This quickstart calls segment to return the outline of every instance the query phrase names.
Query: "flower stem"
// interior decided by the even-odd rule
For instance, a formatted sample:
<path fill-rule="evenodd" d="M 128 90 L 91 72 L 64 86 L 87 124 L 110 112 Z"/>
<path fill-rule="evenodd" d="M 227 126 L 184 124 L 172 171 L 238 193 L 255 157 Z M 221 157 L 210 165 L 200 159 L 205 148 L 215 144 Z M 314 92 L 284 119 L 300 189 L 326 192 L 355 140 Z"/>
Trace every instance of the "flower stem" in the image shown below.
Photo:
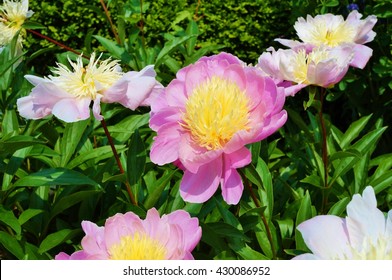
<path fill-rule="evenodd" d="M 104 10 L 106 16 L 108 20 L 117 43 L 120 44 L 121 44 L 121 41 L 119 36 L 114 25 L 109 12 L 107 7 L 105 3 L 104 4 L 104 0 L 100 0 L 100 2 Z"/>
<path fill-rule="evenodd" d="M 38 32 L 34 30 L 28 29 L 27 30 L 27 31 L 46 40 L 66 50 L 74 53 L 78 55 L 83 55 L 81 56 L 85 58 L 88 59 L 91 57 L 86 56 L 75 50 L 53 39 Z"/>
<path fill-rule="evenodd" d="M 266 230 L 267 237 L 271 246 L 271 250 L 273 255 L 272 259 L 276 259 L 276 251 L 272 236 L 270 226 L 269 228 L 268 222 L 264 213 L 264 211 L 260 211 L 260 216 Z M 254 192 L 252 188 L 252 186 L 248 179 L 242 174 L 243 175 L 242 178 L 243 178 L 245 183 L 247 186 L 251 197 L 255 204 L 258 209 L 259 207 L 260 209 L 261 205 Z"/>
<path fill-rule="evenodd" d="M 101 124 L 104 130 L 113 153 L 117 164 L 119 168 L 120 173 L 123 174 L 125 173 L 124 169 L 121 162 L 113 141 L 109 131 L 108 130 L 106 123 L 104 119 L 102 119 L 101 122 Z M 127 192 L 133 205 L 137 205 L 137 203 L 131 189 L 131 187 L 127 179 L 126 179 L 125 183 Z"/>
<path fill-rule="evenodd" d="M 323 196 L 322 209 L 322 213 L 324 213 L 326 205 L 327 205 L 328 201 L 328 187 L 329 189 L 328 180 L 328 163 L 329 165 L 328 158 L 327 136 L 326 128 L 323 115 L 323 107 L 325 92 L 325 88 L 322 88 L 320 94 L 320 106 L 318 114 L 319 114 L 319 118 L 320 122 L 322 137 L 322 159 L 324 167 L 324 185 Z"/>

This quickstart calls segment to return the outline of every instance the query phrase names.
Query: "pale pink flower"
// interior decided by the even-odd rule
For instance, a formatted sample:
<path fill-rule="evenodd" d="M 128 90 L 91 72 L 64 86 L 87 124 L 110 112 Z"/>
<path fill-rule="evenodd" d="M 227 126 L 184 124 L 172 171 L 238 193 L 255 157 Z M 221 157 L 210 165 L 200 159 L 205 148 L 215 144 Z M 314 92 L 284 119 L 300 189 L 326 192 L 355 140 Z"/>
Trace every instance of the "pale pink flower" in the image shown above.
<path fill-rule="evenodd" d="M 372 29 L 377 21 L 376 16 L 372 15 L 361 21 L 362 16 L 357 10 L 353 10 L 348 16 L 346 20 L 340 15 L 324 14 L 313 17 L 308 15 L 306 20 L 300 16 L 294 25 L 296 31 L 299 38 L 302 42 L 293 40 L 283 39 L 275 39 L 280 43 L 291 48 L 305 47 L 309 51 L 314 48 L 323 45 L 334 47 L 342 45 L 348 45 L 353 49 L 354 57 L 349 65 L 358 68 L 364 68 L 372 54 L 372 49 L 362 44 L 370 42 L 373 40 L 376 34 Z"/>
<path fill-rule="evenodd" d="M 143 220 L 133 213 L 117 214 L 107 219 L 104 226 L 100 227 L 94 223 L 87 221 L 82 221 L 82 227 L 86 235 L 81 242 L 82 250 L 75 252 L 70 255 L 62 252 L 55 256 L 56 260 L 160 260 L 172 260 L 193 259 L 191 252 L 196 246 L 200 240 L 201 236 L 201 229 L 197 218 L 190 217 L 189 213 L 183 210 L 177 210 L 169 214 L 160 216 L 156 208 L 148 210 L 146 218 Z"/>
<path fill-rule="evenodd" d="M 362 260 L 373 259 L 387 259 L 392 260 L 392 210 L 390 210 L 386 216 L 377 207 L 377 202 L 373 188 L 368 185 L 363 192 L 362 196 L 355 194 L 352 200 L 347 206 L 347 218 L 342 218 L 332 215 L 323 215 L 317 216 L 300 224 L 297 228 L 301 233 L 307 246 L 313 252 L 300 255 L 294 258 L 303 260 L 320 259 L 358 259 Z"/>
<path fill-rule="evenodd" d="M 50 76 L 43 78 L 31 75 L 26 75 L 25 78 L 34 85 L 31 95 L 17 99 L 17 105 L 20 115 L 28 119 L 40 119 L 53 114 L 58 118 L 66 122 L 73 122 L 83 120 L 90 117 L 90 105 L 93 101 L 92 111 L 97 120 L 102 120 L 100 102 L 109 103 L 117 102 L 130 109 L 135 110 L 138 106 L 146 105 L 149 95 L 160 90 L 164 87 L 155 79 L 156 74 L 152 65 L 147 66 L 139 72 L 133 71 L 124 73 L 116 60 L 107 59 L 100 62 L 93 53 L 88 64 L 85 67 L 81 56 L 77 58 L 76 62 L 69 60 L 72 70 L 68 69 L 65 65 L 59 63 L 53 71 L 54 76 Z"/>
<path fill-rule="evenodd" d="M 283 108 L 285 97 L 283 89 L 278 89 L 272 79 L 268 77 L 264 77 L 259 69 L 247 66 L 235 56 L 225 53 L 221 53 L 210 57 L 204 57 L 195 63 L 184 68 L 179 71 L 176 78 L 166 88 L 164 94 L 157 97 L 151 105 L 151 112 L 150 127 L 157 132 L 151 150 L 150 157 L 153 162 L 160 165 L 173 163 L 185 170 L 180 186 L 180 194 L 185 201 L 200 203 L 209 199 L 216 191 L 220 184 L 224 200 L 230 204 L 237 204 L 243 192 L 243 184 L 237 168 L 243 167 L 251 162 L 251 154 L 245 145 L 262 140 L 276 131 L 284 124 L 287 118 L 287 113 Z"/>
<path fill-rule="evenodd" d="M 314 85 L 326 88 L 330 87 L 339 82 L 344 77 L 347 72 L 354 55 L 351 47 L 347 45 L 342 45 L 334 48 L 323 46 L 315 48 L 308 53 L 304 48 L 292 49 L 279 49 L 276 51 L 272 48 L 270 48 L 260 56 L 257 66 L 267 75 L 273 78 L 279 87 L 284 87 L 286 96 L 292 96 L 303 88 L 309 85 Z"/>
<path fill-rule="evenodd" d="M 9 0 L 4 0 L 0 7 L 0 48 L 9 43 L 10 43 L 14 36 L 20 31 L 19 36 L 17 40 L 18 42 L 17 47 L 20 51 L 22 47 L 23 36 L 24 36 L 26 32 L 22 27 L 26 19 L 32 16 L 33 12 L 28 9 L 29 4 L 28 0 L 17 1 Z"/>

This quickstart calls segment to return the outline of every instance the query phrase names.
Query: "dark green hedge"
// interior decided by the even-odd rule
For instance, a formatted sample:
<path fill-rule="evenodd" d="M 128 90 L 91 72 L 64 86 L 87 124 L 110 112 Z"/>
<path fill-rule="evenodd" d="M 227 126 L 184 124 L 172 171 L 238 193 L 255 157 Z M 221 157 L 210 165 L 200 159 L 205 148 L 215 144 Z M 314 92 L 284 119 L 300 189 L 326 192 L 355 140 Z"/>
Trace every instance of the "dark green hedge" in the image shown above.
<path fill-rule="evenodd" d="M 163 44 L 163 33 L 175 31 L 174 23 L 178 22 L 178 26 L 186 27 L 187 22 L 186 18 L 196 18 L 201 34 L 199 38 L 199 44 L 221 44 L 225 46 L 224 50 L 235 54 L 247 62 L 254 63 L 263 50 L 273 43 L 273 39 L 280 36 L 288 37 L 286 33 L 292 27 L 287 19 L 290 15 L 289 0 L 277 1 L 252 0 L 244 1 L 231 0 L 223 2 L 219 0 L 202 1 L 178 0 L 156 0 L 151 2 L 143 1 L 147 12 L 143 15 L 144 29 L 147 43 L 151 45 L 158 44 Z M 73 48 L 83 49 L 86 36 L 93 28 L 95 35 L 107 36 L 112 37 L 111 30 L 99 1 L 75 0 L 62 0 L 58 1 L 30 1 L 30 7 L 35 13 L 31 19 L 42 24 L 48 28 L 40 31 L 45 35 L 64 43 Z M 26 45 L 34 50 L 44 47 L 51 47 L 51 43 L 41 40 L 34 36 L 29 36 Z M 122 10 L 124 6 L 120 1 L 110 1 L 109 8 L 115 20 L 117 12 Z"/>

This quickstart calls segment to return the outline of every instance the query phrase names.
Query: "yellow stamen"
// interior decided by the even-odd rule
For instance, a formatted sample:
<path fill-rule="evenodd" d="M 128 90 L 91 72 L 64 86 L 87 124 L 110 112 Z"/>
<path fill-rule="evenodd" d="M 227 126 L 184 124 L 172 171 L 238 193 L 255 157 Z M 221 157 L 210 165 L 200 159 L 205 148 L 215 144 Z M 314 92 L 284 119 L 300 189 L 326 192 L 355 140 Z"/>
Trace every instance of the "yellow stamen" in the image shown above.
<path fill-rule="evenodd" d="M 344 21 L 337 23 L 332 27 L 329 27 L 327 23 L 323 21 L 315 23 L 312 29 L 309 33 L 310 38 L 309 43 L 313 44 L 318 45 L 324 44 L 328 46 L 334 47 L 346 42 L 350 42 L 354 41 L 356 33 L 354 28 L 345 22 Z"/>
<path fill-rule="evenodd" d="M 233 136 L 236 132 L 249 129 L 248 125 L 249 121 L 249 99 L 246 95 L 234 82 L 215 76 L 214 76 L 194 89 L 186 104 L 186 111 L 183 116 L 181 124 L 191 135 L 195 142 L 209 150 L 214 150 L 222 148 Z"/>
<path fill-rule="evenodd" d="M 99 58 L 95 61 L 95 54 L 93 53 L 87 66 L 83 66 L 83 62 L 81 57 L 78 57 L 76 63 L 69 60 L 69 62 L 73 69 L 73 71 L 68 69 L 65 65 L 59 63 L 57 67 L 52 72 L 58 76 L 50 76 L 49 78 L 58 86 L 67 92 L 79 97 L 88 97 L 95 100 L 97 94 L 102 93 L 116 82 L 124 74 L 120 71 L 116 60 L 112 60 L 108 59 L 103 61 L 98 64 Z"/>
<path fill-rule="evenodd" d="M 132 236 L 125 236 L 121 238 L 120 243 L 113 245 L 109 250 L 110 255 L 110 259 L 115 260 L 165 260 L 167 252 L 165 247 L 157 241 L 144 234 L 137 233 Z"/>

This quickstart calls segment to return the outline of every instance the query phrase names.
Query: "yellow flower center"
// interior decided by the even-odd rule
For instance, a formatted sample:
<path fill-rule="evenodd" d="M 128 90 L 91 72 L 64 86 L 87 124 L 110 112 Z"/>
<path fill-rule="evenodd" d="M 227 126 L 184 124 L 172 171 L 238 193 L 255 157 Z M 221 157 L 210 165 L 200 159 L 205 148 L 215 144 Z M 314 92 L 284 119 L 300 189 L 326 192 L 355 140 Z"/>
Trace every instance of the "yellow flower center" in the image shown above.
<path fill-rule="evenodd" d="M 311 52 L 312 53 L 306 54 L 305 50 L 301 50 L 294 56 L 293 60 L 290 64 L 294 66 L 293 72 L 294 78 L 293 76 L 293 81 L 299 84 L 308 84 L 310 83 L 307 78 L 309 64 L 312 62 L 316 64 L 317 64 L 321 61 L 326 59 L 330 57 L 330 53 L 324 50 L 316 49 Z"/>
<path fill-rule="evenodd" d="M 184 113 L 181 125 L 189 132 L 195 142 L 209 150 L 214 150 L 222 148 L 238 131 L 249 129 L 248 125 L 249 121 L 249 99 L 246 95 L 234 82 L 215 76 L 207 80 L 194 89 L 186 104 L 186 112 Z"/>
<path fill-rule="evenodd" d="M 97 94 L 102 93 L 108 88 L 121 78 L 122 74 L 116 60 L 112 60 L 108 59 L 103 61 L 98 64 L 99 58 L 95 61 L 95 54 L 93 53 L 87 66 L 83 66 L 83 62 L 81 57 L 78 57 L 76 63 L 69 60 L 70 65 L 72 66 L 73 70 L 68 69 L 65 65 L 58 63 L 58 66 L 52 72 L 58 76 L 52 76 L 48 77 L 59 87 L 77 97 L 88 97 L 95 100 Z"/>
<path fill-rule="evenodd" d="M 28 11 L 28 1 L 17 2 L 6 0 L 0 7 L 0 46 L 4 45 L 9 43 L 15 35 L 21 28 L 26 19 L 32 15 L 32 11 Z M 25 34 L 25 30 L 21 30 L 21 33 L 18 39 L 18 43 L 22 45 L 22 38 Z"/>
<path fill-rule="evenodd" d="M 109 249 L 110 259 L 115 260 L 165 260 L 167 252 L 165 247 L 157 241 L 144 234 L 137 233 L 132 236 L 125 236 L 121 238 L 120 243 L 114 245 Z"/>
<path fill-rule="evenodd" d="M 313 26 L 312 30 L 309 30 L 309 43 L 313 44 L 318 45 L 324 44 L 329 46 L 334 47 L 346 42 L 353 42 L 355 38 L 356 33 L 354 28 L 345 22 L 337 22 L 330 27 L 327 23 L 323 21 L 319 21 Z"/>
<path fill-rule="evenodd" d="M 370 240 L 370 238 L 365 238 L 360 249 L 351 248 L 352 255 L 351 259 L 358 260 L 392 260 L 392 236 L 386 237 L 388 236 L 379 237 L 375 243 Z"/>

